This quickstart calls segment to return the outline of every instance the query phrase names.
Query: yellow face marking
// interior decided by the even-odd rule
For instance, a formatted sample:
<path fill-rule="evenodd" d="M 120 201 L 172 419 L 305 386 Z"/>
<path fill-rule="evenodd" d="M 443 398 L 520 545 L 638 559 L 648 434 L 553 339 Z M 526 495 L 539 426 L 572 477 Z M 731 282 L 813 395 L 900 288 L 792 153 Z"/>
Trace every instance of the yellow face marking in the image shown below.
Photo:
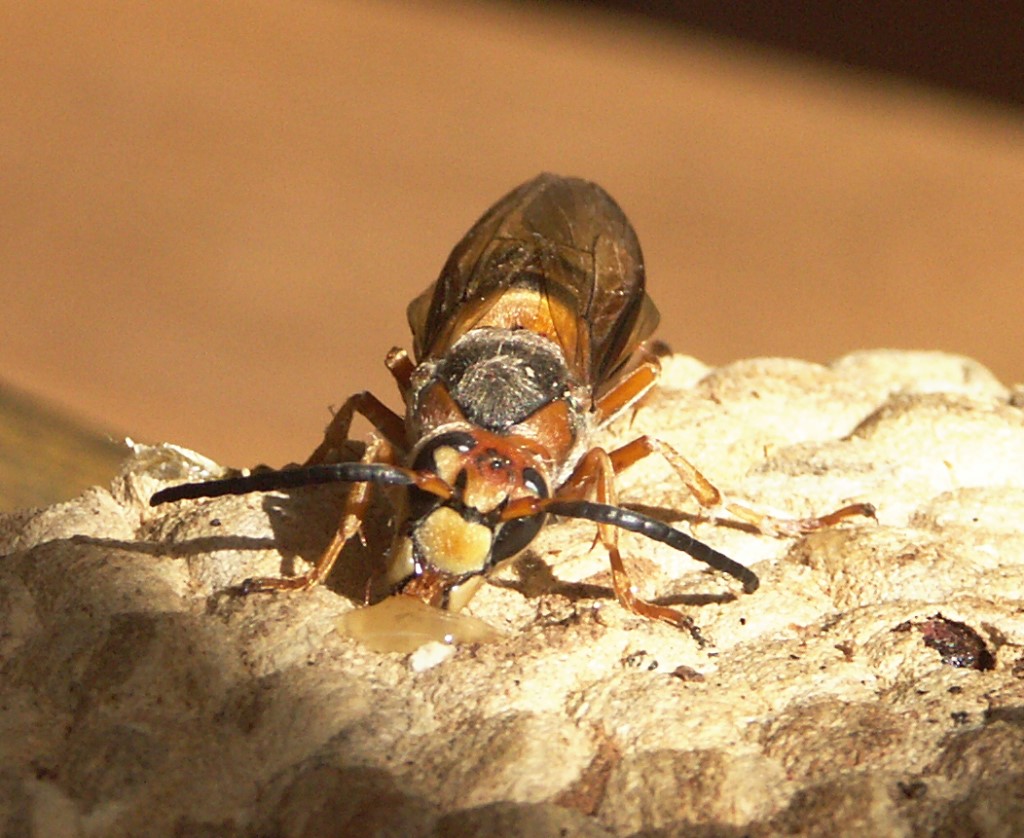
<path fill-rule="evenodd" d="M 439 571 L 456 575 L 480 571 L 485 568 L 490 553 L 492 536 L 491 531 L 481 523 L 467 521 L 457 512 L 449 507 L 442 506 L 430 513 L 416 528 L 415 538 L 423 553 L 423 558 Z"/>
<path fill-rule="evenodd" d="M 464 455 L 451 446 L 441 446 L 434 451 L 433 455 L 437 473 L 449 486 L 453 486 L 464 463 Z"/>
<path fill-rule="evenodd" d="M 483 474 L 471 467 L 466 469 L 467 459 L 465 454 L 450 446 L 441 446 L 435 450 L 433 455 L 437 475 L 450 486 L 454 486 L 458 479 L 461 471 L 466 470 L 466 483 L 463 495 L 463 502 L 484 514 L 492 511 L 508 498 L 507 480 L 499 479 Z"/>
<path fill-rule="evenodd" d="M 508 498 L 508 488 L 505 481 L 500 482 L 489 478 L 475 470 L 468 470 L 467 475 L 467 480 L 463 495 L 463 502 L 484 514 L 491 512 Z"/>

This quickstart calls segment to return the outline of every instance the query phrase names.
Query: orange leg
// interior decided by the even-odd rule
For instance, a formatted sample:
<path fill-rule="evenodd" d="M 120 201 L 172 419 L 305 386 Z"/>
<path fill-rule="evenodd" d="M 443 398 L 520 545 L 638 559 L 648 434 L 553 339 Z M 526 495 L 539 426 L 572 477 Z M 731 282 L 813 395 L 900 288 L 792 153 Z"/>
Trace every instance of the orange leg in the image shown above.
<path fill-rule="evenodd" d="M 327 578 L 346 543 L 361 531 L 362 523 L 371 500 L 371 482 L 354 483 L 346 499 L 344 513 L 338 528 L 326 549 L 317 562 L 304 574 L 288 578 L 266 577 L 247 579 L 241 587 L 244 594 L 274 590 L 303 590 L 311 588 L 322 582 Z M 362 459 L 363 463 L 394 463 L 394 452 L 389 443 L 379 436 L 372 436 Z"/>
<path fill-rule="evenodd" d="M 613 587 L 618 602 L 628 611 L 647 618 L 666 622 L 678 628 L 685 629 L 702 645 L 704 641 L 692 619 L 679 611 L 665 606 L 661 606 L 639 597 L 626 569 L 618 548 L 618 528 L 607 524 L 598 524 L 598 538 L 608 553 L 612 571 Z M 617 506 L 614 478 L 616 469 L 612 457 L 601 448 L 593 448 L 584 456 L 570 477 L 557 493 L 558 499 L 584 499 L 594 496 L 599 503 Z"/>
<path fill-rule="evenodd" d="M 728 499 L 690 462 L 665 442 L 648 436 L 643 436 L 609 453 L 612 465 L 616 473 L 648 455 L 655 453 L 661 454 L 670 464 L 702 507 L 710 512 L 713 518 L 726 514 L 734 519 L 753 526 L 766 535 L 795 536 L 824 528 L 851 517 L 874 517 L 875 509 L 873 505 L 864 503 L 852 504 L 824 515 L 801 518 L 789 518 L 777 516 L 744 503 Z M 624 377 L 598 400 L 595 406 L 599 424 L 604 424 L 644 396 L 654 385 L 660 372 L 660 364 L 655 356 L 651 356 Z"/>
<path fill-rule="evenodd" d="M 614 387 L 601 395 L 597 400 L 594 408 L 599 426 L 605 425 L 629 407 L 637 402 L 653 388 L 657 381 L 661 369 L 659 361 L 653 356 L 633 369 L 617 382 Z"/>
<path fill-rule="evenodd" d="M 847 518 L 859 516 L 874 517 L 875 510 L 872 504 L 861 503 L 849 505 L 821 516 L 800 518 L 790 518 L 780 517 L 755 508 L 751 505 L 727 499 L 694 465 L 665 442 L 645 435 L 615 450 L 609 455 L 616 473 L 654 452 L 663 456 L 680 477 L 699 504 L 711 514 L 712 518 L 723 517 L 723 512 L 735 520 L 754 526 L 763 534 L 777 536 L 795 536 L 827 527 Z"/>
<path fill-rule="evenodd" d="M 767 535 L 797 535 L 829 526 L 847 518 L 857 516 L 874 517 L 874 507 L 869 504 L 853 504 L 819 517 L 795 518 L 778 517 L 745 504 L 729 500 L 691 463 L 664 441 L 644 435 L 610 452 L 597 448 L 590 450 L 580 461 L 572 474 L 555 495 L 561 499 L 585 499 L 593 496 L 601 503 L 616 505 L 615 474 L 642 459 L 656 453 L 664 457 L 676 472 L 701 506 L 715 515 L 726 513 L 735 519 L 753 526 Z M 602 523 L 598 528 L 598 539 L 608 551 L 616 596 L 621 605 L 634 613 L 687 629 L 700 642 L 699 632 L 690 618 L 674 609 L 652 603 L 639 598 L 626 570 L 617 546 L 617 528 Z M 656 358 L 651 357 L 624 376 L 613 388 L 602 395 L 595 404 L 598 424 L 604 424 L 641 399 L 655 384 L 661 367 Z"/>
<path fill-rule="evenodd" d="M 405 350 L 399 347 L 393 347 L 388 353 L 385 359 L 385 364 L 395 380 L 404 399 L 405 399 L 411 387 L 411 379 L 415 369 L 415 365 Z"/>
<path fill-rule="evenodd" d="M 609 453 L 600 448 L 591 449 L 580 461 L 574 471 L 555 495 L 562 500 L 595 498 L 599 503 L 617 506 L 614 477 L 617 472 L 654 453 L 661 454 L 677 472 L 701 506 L 711 510 L 723 509 L 739 520 L 748 523 L 769 534 L 795 535 L 829 526 L 843 519 L 857 515 L 873 516 L 874 508 L 869 504 L 854 504 L 820 517 L 793 519 L 773 517 L 742 504 L 725 501 L 720 491 L 690 463 L 670 446 L 654 438 L 643 436 Z M 699 630 L 689 617 L 672 608 L 655 604 L 639 597 L 622 560 L 617 543 L 617 528 L 607 524 L 598 524 L 598 539 L 609 553 L 614 589 L 617 599 L 624 608 L 641 616 L 662 621 L 689 631 L 698 642 L 703 643 Z"/>
<path fill-rule="evenodd" d="M 404 449 L 406 442 L 405 426 L 403 418 L 386 406 L 371 393 L 366 391 L 350 396 L 334 415 L 325 432 L 324 439 L 304 464 L 309 465 L 337 462 L 343 446 L 348 439 L 351 423 L 355 413 L 362 415 L 378 430 L 389 443 L 400 449 Z"/>

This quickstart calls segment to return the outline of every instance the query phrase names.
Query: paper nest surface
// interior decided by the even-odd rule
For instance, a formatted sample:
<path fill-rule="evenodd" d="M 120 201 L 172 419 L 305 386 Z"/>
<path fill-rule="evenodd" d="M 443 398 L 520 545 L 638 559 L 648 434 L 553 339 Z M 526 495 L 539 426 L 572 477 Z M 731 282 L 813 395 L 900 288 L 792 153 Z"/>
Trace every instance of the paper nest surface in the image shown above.
<path fill-rule="evenodd" d="M 150 493 L 175 482 L 217 474 L 215 465 L 175 448 L 138 446 L 114 484 L 57 506 L 0 517 L 0 832 L 13 835 L 531 835 L 1013 834 L 1024 828 L 1024 418 L 1019 397 L 970 359 L 935 353 L 879 351 L 851 354 L 828 366 L 783 359 L 748 360 L 712 370 L 685 356 L 667 359 L 660 389 L 597 441 L 610 447 L 645 432 L 666 440 L 731 496 L 802 517 L 863 500 L 878 506 L 878 522 L 856 520 L 800 538 L 773 538 L 704 520 L 670 468 L 653 457 L 620 475 L 620 499 L 659 516 L 757 570 L 762 586 L 755 594 L 662 545 L 625 533 L 620 546 L 642 594 L 679 604 L 709 640 L 703 649 L 686 633 L 627 614 L 612 599 L 606 559 L 588 523 L 552 522 L 528 551 L 481 589 L 469 611 L 504 634 L 497 642 L 465 644 L 438 656 L 373 653 L 337 630 L 344 613 L 360 606 L 366 581 L 387 543 L 388 507 L 374 507 L 365 544 L 351 544 L 328 586 L 310 592 L 230 597 L 221 592 L 251 576 L 298 572 L 318 556 L 336 524 L 345 489 L 334 487 L 148 506 Z"/>

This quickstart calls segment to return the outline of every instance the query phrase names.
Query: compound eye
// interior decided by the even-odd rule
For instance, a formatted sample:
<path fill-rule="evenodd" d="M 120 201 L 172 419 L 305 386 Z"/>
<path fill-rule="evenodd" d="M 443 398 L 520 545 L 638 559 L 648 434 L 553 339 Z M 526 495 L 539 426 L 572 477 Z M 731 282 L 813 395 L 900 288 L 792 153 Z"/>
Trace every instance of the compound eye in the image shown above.
<path fill-rule="evenodd" d="M 550 495 L 546 482 L 541 474 L 536 470 L 527 466 L 522 473 L 524 487 L 532 493 L 541 498 L 546 498 Z"/>
<path fill-rule="evenodd" d="M 501 524 L 495 536 L 491 551 L 491 557 L 492 563 L 496 563 L 520 552 L 530 544 L 542 527 L 547 516 L 543 513 L 539 513 L 529 517 L 512 519 Z"/>
<path fill-rule="evenodd" d="M 418 471 L 437 472 L 437 464 L 435 460 L 435 454 L 439 449 L 448 448 L 461 453 L 466 453 L 476 446 L 476 441 L 471 433 L 459 431 L 451 431 L 440 435 L 430 441 L 418 452 L 412 465 L 413 470 Z"/>

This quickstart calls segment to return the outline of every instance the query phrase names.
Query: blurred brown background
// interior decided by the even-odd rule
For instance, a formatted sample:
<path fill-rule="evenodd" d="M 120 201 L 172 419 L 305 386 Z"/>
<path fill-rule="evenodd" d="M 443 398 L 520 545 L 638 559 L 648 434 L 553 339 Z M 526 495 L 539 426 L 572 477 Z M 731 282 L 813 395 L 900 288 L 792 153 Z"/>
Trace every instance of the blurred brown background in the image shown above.
<path fill-rule="evenodd" d="M 4 291 L 0 378 L 106 431 L 148 441 L 173 440 L 233 465 L 300 460 L 315 446 L 331 405 L 363 387 L 399 404 L 381 361 L 392 344 L 409 345 L 404 305 L 435 277 L 450 248 L 488 205 L 517 183 L 543 170 L 584 176 L 604 184 L 632 218 L 645 250 L 650 288 L 664 316 L 660 335 L 675 348 L 715 364 L 750 355 L 783 354 L 824 361 L 855 348 L 882 346 L 936 348 L 974 355 L 1011 383 L 1024 377 L 1018 326 L 1024 313 L 1024 123 L 1021 112 L 1019 27 L 965 10 L 965 19 L 852 21 L 802 5 L 762 4 L 760 14 L 719 15 L 716 3 L 619 4 L 474 2 L 267 2 L 164 0 L 143 3 L 0 0 L 0 284 Z M 26 447 L 25 434 L 0 438 L 8 449 Z"/>

